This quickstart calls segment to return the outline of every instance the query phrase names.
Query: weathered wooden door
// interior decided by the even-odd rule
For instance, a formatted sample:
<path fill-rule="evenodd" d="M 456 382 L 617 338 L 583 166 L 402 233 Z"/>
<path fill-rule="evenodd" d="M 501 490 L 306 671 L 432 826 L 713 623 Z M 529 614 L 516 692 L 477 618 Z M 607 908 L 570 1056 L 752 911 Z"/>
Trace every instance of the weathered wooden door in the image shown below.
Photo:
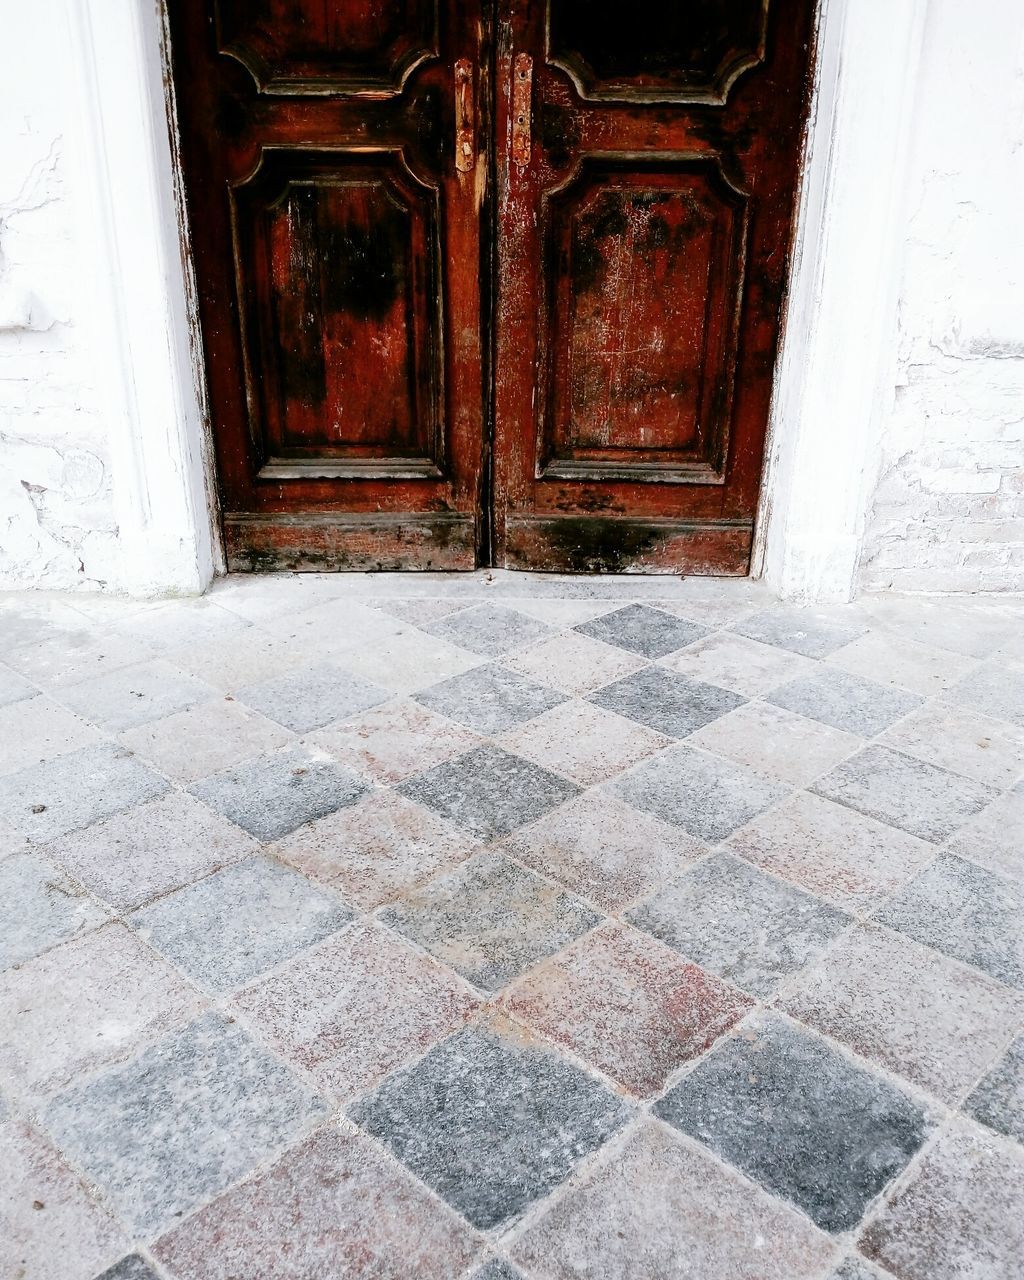
<path fill-rule="evenodd" d="M 488 28 L 475 0 L 172 0 L 170 14 L 177 103 L 228 560 L 231 568 L 472 568 L 480 540 L 486 440 L 480 280 L 487 272 L 481 208 L 488 157 L 476 144 L 486 130 Z M 456 106 L 465 138 L 456 163 Z"/>
<path fill-rule="evenodd" d="M 172 0 L 172 39 L 188 198 L 229 564 L 235 568 L 466 568 L 481 562 L 529 569 L 744 573 L 748 567 L 786 274 L 807 83 L 813 0 L 241 0 Z"/>

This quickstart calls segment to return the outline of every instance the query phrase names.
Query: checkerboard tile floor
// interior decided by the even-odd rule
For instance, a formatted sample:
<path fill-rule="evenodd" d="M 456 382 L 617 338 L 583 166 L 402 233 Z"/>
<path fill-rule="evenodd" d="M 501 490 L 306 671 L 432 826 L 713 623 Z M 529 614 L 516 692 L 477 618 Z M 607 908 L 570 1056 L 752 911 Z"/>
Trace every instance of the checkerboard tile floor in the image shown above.
<path fill-rule="evenodd" d="M 329 1276 L 486 1280 L 1008 1280 L 1024 1276 L 1024 602 L 871 599 L 843 609 L 781 607 L 752 582 L 481 575 L 229 578 L 201 600 L 148 604 L 66 596 L 0 597 L 0 1277 L 9 1280 L 316 1280 Z"/>

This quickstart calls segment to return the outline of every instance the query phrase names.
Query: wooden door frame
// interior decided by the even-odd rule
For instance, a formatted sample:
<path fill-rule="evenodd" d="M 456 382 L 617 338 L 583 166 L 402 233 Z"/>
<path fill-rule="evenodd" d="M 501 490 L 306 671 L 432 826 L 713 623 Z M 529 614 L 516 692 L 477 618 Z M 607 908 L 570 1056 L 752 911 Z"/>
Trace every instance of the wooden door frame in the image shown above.
<path fill-rule="evenodd" d="M 903 177 L 920 44 L 929 0 L 916 0 L 895 10 L 883 0 L 819 0 L 813 97 L 798 198 L 797 226 L 751 571 L 789 599 L 843 600 L 853 596 L 865 514 L 877 474 L 878 447 L 894 369 L 895 312 L 904 233 Z M 121 587 L 137 594 L 203 591 L 223 565 L 188 231 L 183 202 L 165 12 L 144 0 L 68 0 L 81 75 L 83 183 L 107 288 L 102 304 L 113 441 L 112 473 L 123 538 L 134 563 Z"/>

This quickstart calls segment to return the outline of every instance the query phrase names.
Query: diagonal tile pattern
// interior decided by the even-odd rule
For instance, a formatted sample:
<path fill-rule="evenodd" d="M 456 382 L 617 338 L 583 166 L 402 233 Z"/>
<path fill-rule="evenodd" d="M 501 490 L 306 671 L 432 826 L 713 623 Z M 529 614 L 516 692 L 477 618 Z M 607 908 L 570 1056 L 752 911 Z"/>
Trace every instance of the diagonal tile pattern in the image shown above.
<path fill-rule="evenodd" d="M 1019 1279 L 1021 1150 L 1024 1139 L 1024 742 L 1019 703 L 1024 608 L 878 599 L 835 610 L 782 607 L 749 581 L 551 577 L 476 575 L 230 577 L 199 603 L 11 597 L 0 609 L 0 1271 L 55 1280 L 217 1280 L 243 1275 L 522 1280 L 874 1280 Z"/>

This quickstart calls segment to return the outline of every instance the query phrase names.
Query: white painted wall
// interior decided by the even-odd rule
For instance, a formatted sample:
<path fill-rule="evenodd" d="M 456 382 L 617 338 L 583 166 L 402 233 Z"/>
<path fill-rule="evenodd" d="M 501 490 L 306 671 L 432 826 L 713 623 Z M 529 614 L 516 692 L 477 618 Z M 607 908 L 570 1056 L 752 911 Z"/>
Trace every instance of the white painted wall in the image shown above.
<path fill-rule="evenodd" d="M 881 442 L 880 477 L 868 507 L 859 574 L 861 588 L 949 592 L 1024 590 L 1024 5 L 1018 0 L 928 0 L 907 173 L 908 208 L 896 335 L 897 364 Z"/>

